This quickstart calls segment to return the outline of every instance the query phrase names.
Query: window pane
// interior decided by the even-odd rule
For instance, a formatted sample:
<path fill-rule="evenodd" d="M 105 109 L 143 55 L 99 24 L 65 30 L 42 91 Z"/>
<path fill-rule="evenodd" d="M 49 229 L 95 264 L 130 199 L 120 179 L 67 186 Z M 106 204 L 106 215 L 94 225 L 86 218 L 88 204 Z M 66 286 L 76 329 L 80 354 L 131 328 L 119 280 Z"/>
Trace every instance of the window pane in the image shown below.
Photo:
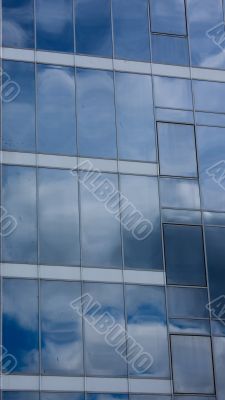
<path fill-rule="evenodd" d="M 194 226 L 164 225 L 165 250 L 167 277 L 167 282 L 170 284 L 199 285 L 203 286 L 206 285 L 205 272 L 204 257 L 202 231 L 200 227 Z"/>
<path fill-rule="evenodd" d="M 12 216 L 13 220 L 11 224 L 11 234 L 4 235 L 2 238 L 2 247 L 3 259 L 5 262 L 24 263 L 36 263 L 37 259 L 37 238 L 36 215 L 36 177 L 35 168 L 11 166 L 3 166 L 3 179 L 2 183 L 3 187 L 2 203 L 7 212 L 7 214 Z"/>
<path fill-rule="evenodd" d="M 192 105 L 192 97 L 191 84 L 190 80 L 186 79 L 175 78 L 154 76 L 153 78 L 154 82 L 155 102 L 156 107 L 163 107 L 170 108 L 191 110 L 193 106 Z"/>
<path fill-rule="evenodd" d="M 211 345 L 210 338 L 206 337 L 188 336 L 171 336 L 171 337 L 173 368 L 174 388 L 175 393 L 197 393 L 214 394 L 214 386 L 212 362 Z"/>
<path fill-rule="evenodd" d="M 207 289 L 175 287 L 167 287 L 168 301 L 169 316 L 173 318 L 209 318 L 209 314 L 206 305 L 208 304 L 208 300 Z"/>
<path fill-rule="evenodd" d="M 163 209 L 162 212 L 162 219 L 164 223 L 168 223 L 187 224 L 201 224 L 201 212 L 199 211 L 178 210 L 167 209 Z"/>
<path fill-rule="evenodd" d="M 114 41 L 115 43 L 115 58 L 122 59 L 127 59 L 143 61 L 150 61 L 150 53 L 149 32 L 148 9 L 148 0 L 130 0 L 128 4 L 126 0 L 113 0 L 112 4 L 113 10 Z"/>
<path fill-rule="evenodd" d="M 121 199 L 122 217 L 122 226 L 124 250 L 124 258 L 125 266 L 129 268 L 162 269 L 162 253 L 161 234 L 159 210 L 159 203 L 157 178 L 140 176 L 125 175 L 121 175 L 121 191 L 122 195 Z"/>
<path fill-rule="evenodd" d="M 39 400 L 39 393 L 37 392 L 11 392 L 7 391 L 9 392 L 2 392 L 2 399 L 5 400 Z"/>
<path fill-rule="evenodd" d="M 74 52 L 74 43 L 73 20 L 73 0 L 36 0 L 36 4 L 37 10 L 36 9 L 37 27 L 37 49 L 49 50 L 61 52 Z"/>
<path fill-rule="evenodd" d="M 78 193 L 77 176 L 71 174 L 70 170 L 49 169 L 39 168 L 39 240 L 40 262 L 44 264 L 55 265 L 80 265 L 79 227 L 78 206 Z"/>
<path fill-rule="evenodd" d="M 81 297 L 81 287 L 79 282 L 72 282 L 42 281 L 41 286 L 41 326 L 42 348 L 42 373 L 49 375 L 82 375 L 83 369 L 82 321 L 80 316 L 71 308 L 71 302 Z"/>
<path fill-rule="evenodd" d="M 208 397 L 202 396 L 175 396 L 175 400 L 216 400 L 216 397 L 212 396 L 206 396 Z"/>
<path fill-rule="evenodd" d="M 225 83 L 218 82 L 202 81 L 193 80 L 193 89 L 195 100 L 195 106 L 196 110 L 200 111 L 204 111 L 220 113 L 225 113 L 225 106 L 224 102 L 225 92 Z"/>
<path fill-rule="evenodd" d="M 205 335 L 209 336 L 211 333 L 210 328 L 210 324 L 209 320 L 197 319 L 188 319 L 176 318 L 174 319 L 170 318 L 169 321 L 169 328 L 170 334 L 182 334 L 189 335 L 187 334 L 194 335 L 201 335 L 205 336 Z"/>
<path fill-rule="evenodd" d="M 75 111 L 75 93 L 74 68 L 42 65 L 40 63 L 37 67 L 38 74 L 37 75 L 37 104 L 38 144 L 38 151 L 42 153 L 56 154 L 75 155 L 76 153 L 76 134 Z"/>
<path fill-rule="evenodd" d="M 77 107 L 78 129 L 79 154 L 83 156 L 100 157 L 116 158 L 117 154 L 116 149 L 116 134 L 115 117 L 114 96 L 113 73 L 108 71 L 93 70 L 87 69 L 81 69 L 77 68 Z"/>
<path fill-rule="evenodd" d="M 170 396 L 158 395 L 153 395 L 145 394 L 147 395 L 137 394 L 130 394 L 129 397 L 130 400 L 171 400 L 171 398 Z"/>
<path fill-rule="evenodd" d="M 160 173 L 163 175 L 169 175 L 189 177 L 193 177 L 197 175 L 196 154 L 195 148 L 195 144 L 194 127 L 190 125 L 172 124 L 166 123 L 157 123 L 158 133 L 159 148 L 160 168 Z"/>
<path fill-rule="evenodd" d="M 112 43 L 111 20 L 111 9 L 110 0 L 77 0 L 76 2 L 75 11 L 76 21 L 75 25 L 76 29 L 76 51 L 79 53 L 94 55 L 99 56 L 112 57 Z"/>
<path fill-rule="evenodd" d="M 223 400 L 224 395 L 225 391 L 224 370 L 225 352 L 225 338 L 219 337 L 213 339 L 214 358 L 215 370 L 216 390 L 217 396 L 217 400 Z"/>
<path fill-rule="evenodd" d="M 112 337 L 107 336 L 107 340 L 105 340 L 106 336 L 111 330 L 111 326 L 113 327 L 118 323 L 120 330 L 119 341 L 120 345 L 124 343 L 124 355 L 126 350 L 125 333 L 124 307 L 123 290 L 122 285 L 116 284 L 85 283 L 83 289 L 83 296 L 88 294 L 90 301 L 86 302 L 83 312 L 84 312 L 85 328 L 84 327 L 85 337 L 85 348 L 86 376 L 127 376 L 127 364 L 116 350 L 116 345 L 112 334 Z M 98 319 L 101 319 L 104 313 L 108 313 L 110 319 L 112 318 L 114 322 L 109 327 L 104 334 L 100 333 L 101 329 L 97 322 Z M 96 310 L 96 309 L 100 303 L 100 308 Z M 95 305 L 97 301 L 99 304 Z"/>
<path fill-rule="evenodd" d="M 5 47 L 28 48 L 34 48 L 34 19 L 33 0 L 2 0 L 2 9 L 3 23 L 2 27 L 3 45 Z"/>
<path fill-rule="evenodd" d="M 35 92 L 34 69 L 34 64 L 21 62 L 9 61 L 4 61 L 2 79 L 3 83 L 2 92 L 2 123 L 3 139 L 2 146 L 4 150 L 10 150 L 25 152 L 35 152 Z"/>
<path fill-rule="evenodd" d="M 103 394 L 96 393 L 92 394 L 88 393 L 86 395 L 86 400 L 128 400 L 128 394 L 119 394 L 115 393 Z"/>
<path fill-rule="evenodd" d="M 130 160 L 152 161 L 156 161 L 155 136 L 155 130 L 153 110 L 152 87 L 151 77 L 145 75 L 141 75 L 124 73 L 116 73 L 116 95 L 117 117 L 118 140 L 119 152 L 119 158 Z"/>
<path fill-rule="evenodd" d="M 152 38 L 152 59 L 154 63 L 172 64 L 177 65 L 185 66 L 189 65 L 189 56 L 188 43 L 186 38 L 177 37 L 173 36 L 159 35 L 160 34 L 154 35 L 153 33 Z"/>
<path fill-rule="evenodd" d="M 33 280 L 13 279 L 3 279 L 3 345 L 7 350 L 16 360 L 15 364 L 13 365 L 14 360 L 8 363 L 3 363 L 4 373 L 23 373 L 36 374 L 39 370 L 39 353 L 38 349 L 39 345 L 38 340 L 38 287 L 37 282 Z"/>
<path fill-rule="evenodd" d="M 150 0 L 151 20 L 151 28 L 153 32 L 169 33 L 173 34 L 184 35 L 186 34 L 186 26 L 185 9 L 184 0 Z"/>
<path fill-rule="evenodd" d="M 167 207 L 189 209 L 200 209 L 199 189 L 197 180 L 180 179 L 164 178 L 160 178 L 160 184 L 161 202 L 163 207 Z"/>
<path fill-rule="evenodd" d="M 48 392 L 42 392 L 40 395 L 40 400 L 84 400 L 84 394 L 82 393 L 66 393 Z"/>
<path fill-rule="evenodd" d="M 161 377 L 165 378 L 169 377 L 168 339 L 167 334 L 165 296 L 164 288 L 160 287 L 130 285 L 126 285 L 126 298 L 128 333 L 134 341 L 143 347 L 143 352 L 151 356 L 152 363 L 146 371 L 142 371 L 137 368 L 138 364 L 136 362 L 129 364 L 129 375 L 146 375 L 152 377 Z M 132 343 L 129 347 L 129 339 L 128 341 L 128 357 L 132 349 Z M 148 363 L 147 363 L 142 366 L 147 367 Z"/>
<path fill-rule="evenodd" d="M 117 176 L 112 174 L 105 174 L 89 172 L 84 172 L 80 174 L 81 210 L 81 223 L 82 259 L 82 265 L 87 266 L 112 267 L 118 268 L 121 267 L 121 247 L 120 226 L 117 215 L 119 212 L 119 204 L 118 183 Z M 112 197 L 112 203 L 108 202 Z"/>

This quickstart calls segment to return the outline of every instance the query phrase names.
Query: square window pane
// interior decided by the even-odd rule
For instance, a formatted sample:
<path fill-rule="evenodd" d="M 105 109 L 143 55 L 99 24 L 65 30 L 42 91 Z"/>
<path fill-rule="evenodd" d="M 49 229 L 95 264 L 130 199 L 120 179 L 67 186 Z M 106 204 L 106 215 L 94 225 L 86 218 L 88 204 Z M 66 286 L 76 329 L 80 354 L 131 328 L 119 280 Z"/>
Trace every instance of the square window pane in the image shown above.
<path fill-rule="evenodd" d="M 168 208 L 193 209 L 200 209 L 200 201 L 198 181 L 193 179 L 184 179 L 164 178 L 160 178 L 160 185 L 161 201 L 162 207 Z"/>
<path fill-rule="evenodd" d="M 185 66 L 189 66 L 189 55 L 188 42 L 186 38 L 172 36 L 162 35 L 157 34 L 157 35 L 152 34 L 152 61 L 155 63 L 169 64 Z"/>
<path fill-rule="evenodd" d="M 168 310 L 170 318 L 209 318 L 209 314 L 206 305 L 208 304 L 208 300 L 207 289 L 192 288 L 174 287 L 167 287 L 168 303 Z"/>
<path fill-rule="evenodd" d="M 225 83 L 220 82 L 216 82 L 204 81 L 193 80 L 193 90 L 195 101 L 195 106 L 196 110 L 201 111 L 213 112 L 218 113 L 225 113 L 225 106 L 224 102 L 225 92 Z"/>
<path fill-rule="evenodd" d="M 184 0 L 150 0 L 151 22 L 151 28 L 153 32 L 167 33 L 181 35 L 186 35 L 186 26 L 185 7 Z"/>
<path fill-rule="evenodd" d="M 187 79 L 164 77 L 154 76 L 153 79 L 154 85 L 155 101 L 155 105 L 158 107 L 173 108 L 177 109 L 192 110 L 193 107 L 192 102 L 192 98 L 191 81 Z"/>

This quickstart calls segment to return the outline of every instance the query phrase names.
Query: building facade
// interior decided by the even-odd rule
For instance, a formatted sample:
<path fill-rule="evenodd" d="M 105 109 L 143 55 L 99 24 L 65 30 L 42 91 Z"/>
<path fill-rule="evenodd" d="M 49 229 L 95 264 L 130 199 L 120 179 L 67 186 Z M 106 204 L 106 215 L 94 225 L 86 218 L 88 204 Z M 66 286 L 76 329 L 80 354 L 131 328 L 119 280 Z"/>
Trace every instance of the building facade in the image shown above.
<path fill-rule="evenodd" d="M 221 0 L 1 0 L 1 309 L 1 400 L 225 400 L 225 55 L 224 5 Z"/>

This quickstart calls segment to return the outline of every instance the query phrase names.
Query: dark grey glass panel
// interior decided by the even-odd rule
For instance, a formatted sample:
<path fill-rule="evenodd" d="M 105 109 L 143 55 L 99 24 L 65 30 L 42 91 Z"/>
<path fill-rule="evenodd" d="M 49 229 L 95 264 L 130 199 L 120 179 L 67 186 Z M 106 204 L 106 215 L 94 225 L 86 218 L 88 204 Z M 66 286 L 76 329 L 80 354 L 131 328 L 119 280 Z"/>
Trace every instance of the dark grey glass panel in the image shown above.
<path fill-rule="evenodd" d="M 13 391 L 15 392 L 6 391 L 4 392 L 2 392 L 2 399 L 5 400 L 39 400 L 39 393 L 37 392 L 19 392 Z"/>
<path fill-rule="evenodd" d="M 196 160 L 195 139 L 194 128 L 192 125 L 188 125 L 165 123 L 157 123 L 158 137 L 159 149 L 160 169 L 160 173 L 163 175 L 182 176 L 187 177 L 195 177 L 197 174 L 197 165 Z"/>
<path fill-rule="evenodd" d="M 186 35 L 186 28 L 185 7 L 184 0 L 150 0 L 151 22 L 151 29 L 153 32 L 168 33 L 182 35 Z"/>
<path fill-rule="evenodd" d="M 113 0 L 112 3 L 114 35 L 114 57 L 120 59 L 128 59 L 142 61 L 150 61 L 149 27 L 148 14 L 148 0 L 129 0 L 129 8 L 126 0 Z"/>
<path fill-rule="evenodd" d="M 122 263 L 121 256 L 121 245 L 120 226 L 118 217 L 119 211 L 119 206 L 118 181 L 117 176 L 112 174 L 103 174 L 83 172 L 79 174 L 81 197 L 81 232 L 82 254 L 82 264 L 85 266 L 110 267 L 120 268 Z"/>
<path fill-rule="evenodd" d="M 99 157 L 112 158 L 116 158 L 117 154 L 116 147 L 116 132 L 115 117 L 114 96 L 113 73 L 109 71 L 94 70 L 77 68 L 77 73 L 76 77 L 77 83 L 77 108 L 78 134 L 79 154 L 83 156 Z"/>
<path fill-rule="evenodd" d="M 141 75 L 124 73 L 116 73 L 116 95 L 117 117 L 118 140 L 119 154 L 119 158 L 131 160 L 152 161 L 156 161 L 155 136 L 155 130 L 153 110 L 152 89 L 152 84 L 151 77 L 145 75 Z"/>
<path fill-rule="evenodd" d="M 4 150 L 12 150 L 29 152 L 35 152 L 35 92 L 34 69 L 34 64 L 30 63 L 10 61 L 3 61 L 2 87 L 1 91 L 2 97 L 2 129 L 3 135 L 2 146 Z"/>
<path fill-rule="evenodd" d="M 3 46 L 7 47 L 26 48 L 34 48 L 34 19 L 33 0 L 2 0 L 2 14 L 3 18 L 2 33 Z"/>
<path fill-rule="evenodd" d="M 141 375 L 160 378 L 169 378 L 169 372 L 168 342 L 167 331 L 166 316 L 165 293 L 164 288 L 160 287 L 131 285 L 126 285 L 126 289 L 127 325 L 128 333 L 138 344 L 142 346 L 144 352 L 151 355 L 152 359 L 152 364 L 148 368 L 148 362 L 142 364 L 147 369 L 143 372 L 136 367 L 136 363 L 129 363 L 128 370 L 130 376 Z M 128 358 L 132 348 L 133 342 L 130 346 L 128 341 Z"/>
<path fill-rule="evenodd" d="M 160 183 L 161 203 L 163 207 L 168 208 L 166 207 L 189 209 L 200 209 L 199 187 L 197 180 L 180 179 L 166 178 L 161 178 Z"/>
<path fill-rule="evenodd" d="M 191 84 L 190 80 L 186 79 L 175 78 L 154 76 L 153 79 L 154 84 L 155 100 L 155 105 L 158 107 L 181 109 L 192 110 L 192 99 Z"/>
<path fill-rule="evenodd" d="M 225 213 L 207 212 L 203 212 L 203 219 L 205 224 L 208 225 L 216 225 L 225 226 Z"/>
<path fill-rule="evenodd" d="M 199 172 L 202 197 L 202 208 L 208 210 L 225 211 L 225 181 L 224 177 L 225 167 L 224 155 L 225 149 L 225 128 L 207 127 L 197 127 L 196 135 L 197 137 L 197 143 L 199 163 Z"/>
<path fill-rule="evenodd" d="M 206 307 L 208 303 L 207 289 L 192 288 L 176 287 L 167 287 L 168 303 L 168 307 L 169 317 L 174 318 L 209 318 L 209 313 Z"/>
<path fill-rule="evenodd" d="M 211 323 L 212 335 L 215 336 L 225 336 L 225 321 L 219 320 L 212 320 Z"/>
<path fill-rule="evenodd" d="M 163 209 L 165 210 L 162 210 L 162 219 L 164 223 L 168 223 L 187 224 L 201 224 L 201 212 L 199 211 L 176 210 L 167 209 Z"/>
<path fill-rule="evenodd" d="M 85 283 L 83 287 L 83 292 L 84 300 L 87 293 L 88 296 L 83 309 L 85 324 L 84 333 L 85 331 L 85 354 L 86 376 L 113 376 L 115 377 L 127 375 L 127 365 L 120 353 L 116 352 L 117 342 L 119 340 L 119 345 L 123 346 L 123 354 L 126 355 L 124 308 L 123 289 L 122 285 L 117 284 L 91 283 Z M 114 334 L 110 336 L 108 335 L 116 324 L 119 324 L 119 336 Z M 108 323 L 104 324 L 104 318 L 103 314 L 107 316 Z M 97 301 L 100 305 L 100 309 L 96 303 Z"/>
<path fill-rule="evenodd" d="M 201 227 L 197 226 L 164 225 L 165 253 L 166 260 L 167 282 L 170 284 L 178 284 L 202 286 L 206 285 L 203 240 Z"/>
<path fill-rule="evenodd" d="M 76 30 L 76 51 L 79 53 L 88 54 L 98 56 L 112 57 L 112 43 L 111 20 L 111 9 L 110 0 L 77 0 L 75 4 L 75 16 L 76 20 L 75 24 Z"/>
<path fill-rule="evenodd" d="M 22 263 L 36 263 L 37 259 L 37 238 L 36 215 L 36 177 L 35 168 L 11 166 L 5 166 L 2 168 L 3 178 L 2 183 L 3 187 L 2 202 L 3 207 L 6 209 L 8 215 L 12 216 L 11 222 L 9 228 L 10 234 L 7 234 L 2 237 L 2 245 L 3 261 L 7 262 Z"/>
<path fill-rule="evenodd" d="M 108 393 L 110 394 L 95 393 L 93 394 L 87 393 L 86 395 L 86 399 L 89 400 L 128 400 L 128 394 Z"/>
<path fill-rule="evenodd" d="M 67 155 L 76 155 L 76 134 L 75 111 L 75 76 L 73 68 L 67 67 L 43 65 L 39 64 L 37 67 L 37 123 L 38 131 L 37 135 L 38 143 L 38 152 L 43 153 Z"/>
<path fill-rule="evenodd" d="M 162 35 L 152 35 L 152 60 L 154 63 L 171 64 L 185 66 L 189 66 L 189 57 L 188 42 L 186 38 L 172 36 Z"/>
<path fill-rule="evenodd" d="M 36 0 L 36 31 L 37 49 L 49 50 L 53 51 L 64 52 L 74 52 L 74 41 L 73 18 L 73 0 Z"/>
<path fill-rule="evenodd" d="M 195 106 L 196 110 L 201 111 L 213 112 L 220 113 L 225 113 L 225 106 L 224 102 L 225 92 L 225 83 L 220 82 L 216 82 L 204 81 L 193 80 L 193 89 L 195 101 Z M 225 58 L 225 53 L 224 56 Z"/>
<path fill-rule="evenodd" d="M 223 370 L 225 358 L 225 338 L 220 337 L 222 338 L 213 338 L 214 361 L 215 368 L 215 372 L 216 388 L 217 400 L 223 400 L 225 389 L 224 370 Z"/>
<path fill-rule="evenodd" d="M 216 68 L 225 68 L 224 40 L 224 31 L 223 16 L 221 0 L 204 0 L 204 10 L 202 7 L 201 1 L 197 0 L 187 0 L 187 8 L 189 24 L 189 31 L 192 63 L 193 66 Z M 221 45 L 218 44 L 222 39 L 223 41 Z M 219 23 L 221 27 L 218 27 Z"/>
<path fill-rule="evenodd" d="M 195 115 L 196 119 L 196 123 L 199 125 L 220 126 L 223 127 L 225 127 L 225 115 L 216 113 L 200 112 L 196 112 Z"/>
<path fill-rule="evenodd" d="M 43 281 L 41 284 L 41 325 L 42 351 L 42 373 L 49 375 L 83 375 L 83 355 L 82 332 L 82 320 L 78 313 L 71 307 L 71 303 L 81 297 L 81 284 L 76 282 Z M 81 302 L 79 299 L 79 307 L 81 307 Z"/>
<path fill-rule="evenodd" d="M 210 328 L 210 324 L 209 320 L 189 319 L 183 319 L 177 318 L 175 319 L 169 319 L 169 330 L 170 334 L 195 335 L 205 335 L 209 336 L 211 333 Z"/>
<path fill-rule="evenodd" d="M 159 202 L 157 178 L 153 177 L 136 176 L 128 175 L 121 175 L 121 210 L 122 208 L 121 215 L 123 239 L 124 251 L 124 257 L 125 267 L 129 268 L 162 269 L 162 251 L 161 234 L 159 208 Z"/>
<path fill-rule="evenodd" d="M 214 393 L 214 386 L 211 345 L 210 338 L 206 337 L 190 336 L 171 336 L 173 371 L 174 389 L 175 393 L 212 394 Z"/>
<path fill-rule="evenodd" d="M 3 279 L 3 345 L 9 355 L 9 356 L 2 360 L 3 371 L 7 373 L 37 374 L 39 370 L 38 331 L 38 288 L 37 281 L 20 279 Z"/>
<path fill-rule="evenodd" d="M 161 121 L 177 123 L 182 123 L 193 124 L 194 122 L 193 113 L 192 111 L 176 110 L 170 109 L 156 108 L 155 111 L 155 116 L 156 120 L 161 122 Z"/>
<path fill-rule="evenodd" d="M 78 189 L 77 176 L 71 174 L 70 170 L 50 169 L 39 168 L 39 259 L 40 263 L 52 265 L 78 265 L 80 261 L 79 228 L 78 203 Z"/>
<path fill-rule="evenodd" d="M 68 393 L 46 392 L 47 393 L 43 392 L 40 395 L 40 400 L 84 400 L 84 394 L 82 393 Z"/>

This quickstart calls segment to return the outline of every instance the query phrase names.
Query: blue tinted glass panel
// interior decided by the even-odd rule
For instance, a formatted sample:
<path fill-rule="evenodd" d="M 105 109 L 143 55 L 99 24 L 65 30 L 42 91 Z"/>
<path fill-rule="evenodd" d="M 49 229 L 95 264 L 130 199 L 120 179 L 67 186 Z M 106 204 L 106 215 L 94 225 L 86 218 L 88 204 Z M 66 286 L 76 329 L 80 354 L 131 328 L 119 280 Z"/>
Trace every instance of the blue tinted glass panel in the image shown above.
<path fill-rule="evenodd" d="M 49 153 L 67 155 L 76 155 L 76 134 L 75 111 L 75 91 L 74 68 L 42 65 L 38 64 L 37 69 L 37 121 L 38 131 L 37 135 L 38 143 L 38 152 L 43 153 Z"/>
<path fill-rule="evenodd" d="M 191 125 L 187 125 L 164 123 L 157 123 L 158 137 L 159 149 L 160 169 L 160 173 L 163 175 L 182 176 L 187 177 L 195 177 L 197 174 L 196 151 L 195 150 L 195 140 L 194 127 Z"/>
<path fill-rule="evenodd" d="M 76 174 L 72 175 L 69 170 L 49 169 L 39 168 L 39 252 L 40 262 L 44 264 L 55 265 L 79 265 L 80 261 L 79 228 L 78 205 L 78 186 Z"/>
<path fill-rule="evenodd" d="M 165 378 L 169 376 L 168 339 L 167 334 L 165 296 L 164 288 L 160 287 L 130 285 L 126 285 L 126 298 L 128 334 L 133 340 L 128 339 L 128 358 L 133 346 L 135 342 L 142 346 L 143 350 L 142 351 L 151 355 L 151 362 L 147 357 L 141 368 L 139 366 L 138 360 L 142 358 L 137 355 L 135 363 L 129 363 L 129 375 L 143 375 L 157 378 L 161 377 Z"/>
<path fill-rule="evenodd" d="M 3 42 L 3 46 L 7 47 L 24 48 L 34 48 L 34 19 L 33 0 L 2 0 L 2 11 L 3 21 L 2 30 Z"/>
<path fill-rule="evenodd" d="M 169 317 L 174 318 L 209 318 L 209 314 L 206 305 L 208 304 L 208 300 L 207 289 L 191 288 L 171 287 L 167 287 L 168 301 L 168 307 Z"/>
<path fill-rule="evenodd" d="M 156 178 L 152 177 L 125 175 L 121 175 L 121 206 L 122 210 L 121 215 L 123 239 L 124 251 L 124 258 L 125 266 L 129 268 L 160 269 L 162 268 L 162 253 L 161 234 L 159 210 L 158 185 Z"/>
<path fill-rule="evenodd" d="M 188 209 L 200 209 L 200 203 L 198 182 L 196 180 L 180 179 L 164 178 L 160 178 L 160 189 L 162 206 L 165 207 L 179 208 Z"/>
<path fill-rule="evenodd" d="M 191 84 L 190 80 L 186 79 L 175 78 L 154 76 L 153 78 L 154 82 L 155 101 L 155 105 L 158 107 L 181 109 L 191 110 L 193 106 L 192 105 L 192 97 Z"/>
<path fill-rule="evenodd" d="M 3 260 L 7 262 L 22 263 L 36 263 L 37 257 L 37 239 L 36 216 L 36 177 L 35 168 L 10 166 L 3 166 L 3 177 L 2 186 L 3 184 L 2 204 L 6 211 L 6 216 L 8 215 L 12 216 L 11 221 L 8 220 L 9 224 L 9 228 L 4 231 L 4 235 L 2 238 L 2 246 Z"/>
<path fill-rule="evenodd" d="M 212 320 L 211 323 L 212 335 L 215 336 L 225 336 L 225 321 L 219 320 Z"/>
<path fill-rule="evenodd" d="M 128 6 L 127 0 L 113 0 L 112 4 L 113 14 L 114 40 L 115 53 L 114 56 L 119 59 L 128 59 L 142 61 L 150 61 L 150 53 L 149 32 L 148 9 L 148 0 L 130 0 Z"/>
<path fill-rule="evenodd" d="M 207 212 L 203 212 L 203 216 L 204 222 L 206 225 L 216 225 L 225 226 L 225 213 Z"/>
<path fill-rule="evenodd" d="M 68 393 L 46 392 L 47 393 L 42 392 L 40 396 L 40 400 L 84 400 L 84 394 L 82 393 Z"/>
<path fill-rule="evenodd" d="M 2 395 L 2 399 L 5 400 L 39 400 L 39 393 L 37 392 L 3 392 Z"/>
<path fill-rule="evenodd" d="M 9 61 L 3 61 L 2 88 L 1 90 L 2 100 L 2 127 L 3 135 L 2 146 L 4 150 L 12 150 L 24 152 L 35 152 L 35 92 L 34 69 L 34 64 L 21 62 Z"/>
<path fill-rule="evenodd" d="M 3 284 L 3 345 L 12 356 L 6 363 L 7 359 L 6 357 L 4 366 L 4 358 L 2 365 L 5 373 L 27 373 L 34 374 L 38 373 L 39 358 L 38 345 L 38 286 L 36 281 L 19 279 L 4 279 Z"/>
<path fill-rule="evenodd" d="M 42 373 L 49 375 L 82 375 L 83 371 L 82 323 L 81 318 L 71 306 L 73 301 L 81 296 L 81 285 L 77 282 L 71 282 L 43 281 L 41 284 L 41 327 L 42 349 Z M 80 308 L 80 299 L 79 306 Z"/>
<path fill-rule="evenodd" d="M 36 27 L 36 31 L 37 49 L 41 49 L 45 50 L 63 52 L 74 52 L 74 42 L 73 19 L 73 0 L 36 0 L 36 20 L 37 18 Z"/>
<path fill-rule="evenodd" d="M 91 283 L 84 283 L 83 290 L 84 305 L 83 310 L 85 322 L 85 358 L 86 372 L 87 376 L 127 376 L 127 365 L 121 355 L 126 356 L 125 323 L 124 316 L 124 308 L 123 289 L 122 285 L 117 284 Z M 107 313 L 108 319 L 107 327 L 101 325 L 104 313 Z M 110 335 L 111 330 L 118 323 L 116 330 Z M 115 351 L 120 345 L 122 349 L 121 352 Z M 98 306 L 100 303 L 100 309 Z"/>
<path fill-rule="evenodd" d="M 175 393 L 187 393 L 214 394 L 214 387 L 213 370 L 210 338 L 206 337 L 188 336 L 171 336 L 173 368 L 174 388 Z"/>
<path fill-rule="evenodd" d="M 204 259 L 203 242 L 202 231 L 200 227 L 196 226 L 165 225 L 164 225 L 165 253 L 166 260 L 167 282 L 170 284 L 199 285 L 203 286 L 206 285 L 205 270 Z"/>
<path fill-rule="evenodd" d="M 94 55 L 99 56 L 112 57 L 112 43 L 111 20 L 111 9 L 110 0 L 77 0 L 75 3 L 75 16 L 76 20 L 75 24 L 76 30 L 76 51 L 79 53 Z"/>
<path fill-rule="evenodd" d="M 145 75 L 141 75 L 124 73 L 116 73 L 116 95 L 117 117 L 118 140 L 119 152 L 119 158 L 130 160 L 152 161 L 156 161 L 155 136 L 155 130 L 153 110 L 152 87 L 151 77 Z"/>
<path fill-rule="evenodd" d="M 225 357 L 225 338 L 219 337 L 221 338 L 214 338 L 213 341 L 214 356 L 215 372 L 216 388 L 217 398 L 218 400 L 222 400 L 224 396 L 225 390 L 225 382 L 224 378 L 223 369 Z"/>
<path fill-rule="evenodd" d="M 196 119 L 196 123 L 200 125 L 218 126 L 225 127 L 225 115 L 216 113 L 201 112 L 197 112 L 195 113 Z"/>
<path fill-rule="evenodd" d="M 208 397 L 202 396 L 175 396 L 174 399 L 177 400 L 216 400 L 216 397 L 212 396 L 206 396 Z"/>
<path fill-rule="evenodd" d="M 220 113 L 225 113 L 225 105 L 223 100 L 225 96 L 225 83 L 218 82 L 202 81 L 193 80 L 193 89 L 195 100 L 195 106 L 196 110 L 201 111 L 213 112 Z"/>
<path fill-rule="evenodd" d="M 103 394 L 96 393 L 92 394 L 88 393 L 86 395 L 86 399 L 89 400 L 128 400 L 128 394 L 119 394 L 115 393 Z"/>
<path fill-rule="evenodd" d="M 193 224 L 201 224 L 201 212 L 199 211 L 176 210 L 167 209 L 163 209 L 165 210 L 162 210 L 162 219 L 164 223 Z"/>
<path fill-rule="evenodd" d="M 152 61 L 155 63 L 171 64 L 185 66 L 189 65 L 189 57 L 188 42 L 186 38 L 172 36 L 160 35 L 152 35 Z"/>
<path fill-rule="evenodd" d="M 147 395 L 135 394 L 130 394 L 129 397 L 130 400 L 171 400 L 171 398 L 170 396 L 158 395 L 153 395 L 145 394 Z"/>
<path fill-rule="evenodd" d="M 116 135 L 115 116 L 114 97 L 113 76 L 113 72 L 85 69 L 81 69 L 77 68 L 77 108 L 78 132 L 79 154 L 83 156 L 100 157 L 116 158 Z"/>
<path fill-rule="evenodd" d="M 180 334 L 201 335 L 205 335 L 209 336 L 211 334 L 210 329 L 210 324 L 209 320 L 197 319 L 185 319 L 178 318 L 174 319 L 169 319 L 169 330 L 170 334 Z"/>
<path fill-rule="evenodd" d="M 171 122 L 176 123 L 176 122 L 181 123 L 193 124 L 194 122 L 193 113 L 192 111 L 176 110 L 170 109 L 156 108 L 155 110 L 156 120 L 159 121 Z"/>
<path fill-rule="evenodd" d="M 186 33 L 185 5 L 183 0 L 150 0 L 151 20 L 151 30 L 154 32 L 169 33 L 174 34 L 185 35 Z"/>

